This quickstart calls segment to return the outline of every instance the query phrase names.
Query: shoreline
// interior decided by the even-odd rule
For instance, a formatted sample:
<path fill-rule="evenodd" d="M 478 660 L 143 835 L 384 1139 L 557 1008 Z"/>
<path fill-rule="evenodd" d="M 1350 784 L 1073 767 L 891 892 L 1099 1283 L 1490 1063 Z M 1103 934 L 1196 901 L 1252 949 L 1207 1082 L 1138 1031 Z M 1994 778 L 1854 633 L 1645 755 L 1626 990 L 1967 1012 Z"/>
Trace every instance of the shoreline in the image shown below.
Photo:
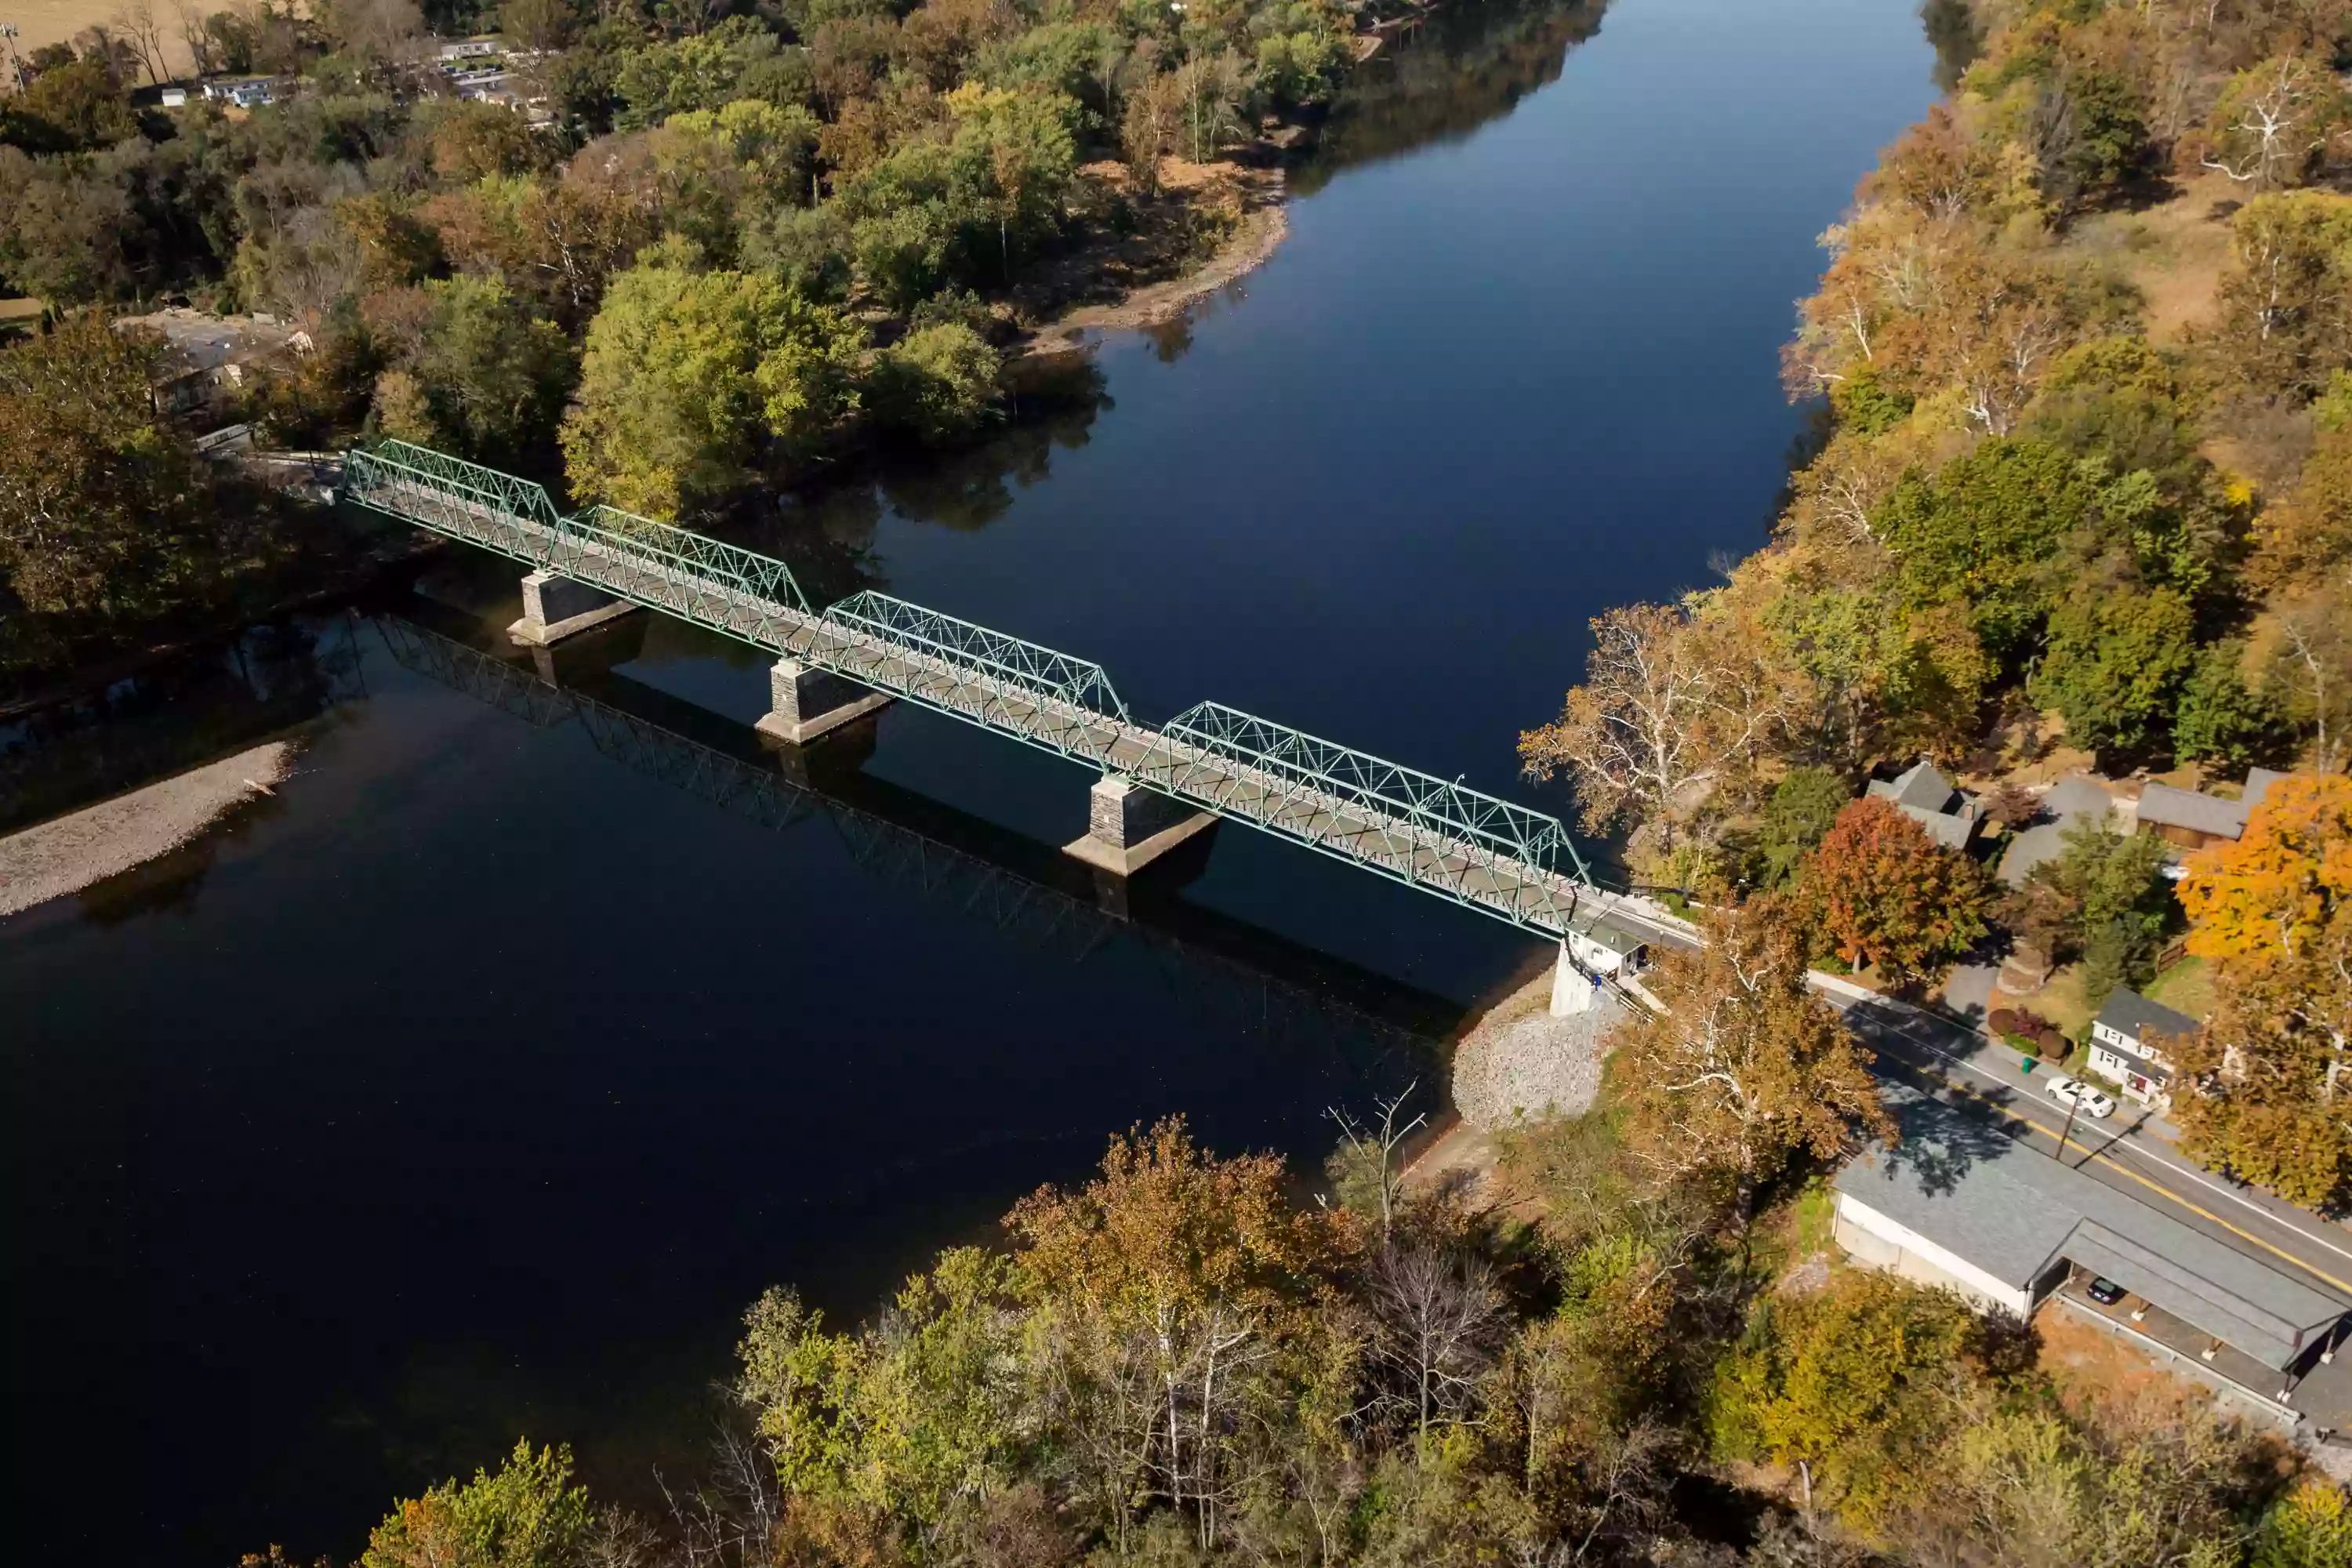
<path fill-rule="evenodd" d="M 1286 170 L 1277 167 L 1252 182 L 1249 204 L 1233 237 L 1199 267 L 1181 275 L 1131 289 L 1114 300 L 1074 306 L 1034 329 L 1008 357 L 1013 360 L 1049 357 L 1089 351 L 1095 344 L 1085 340 L 1088 334 L 1148 331 L 1178 319 L 1207 297 L 1248 275 L 1270 258 L 1288 234 Z"/>

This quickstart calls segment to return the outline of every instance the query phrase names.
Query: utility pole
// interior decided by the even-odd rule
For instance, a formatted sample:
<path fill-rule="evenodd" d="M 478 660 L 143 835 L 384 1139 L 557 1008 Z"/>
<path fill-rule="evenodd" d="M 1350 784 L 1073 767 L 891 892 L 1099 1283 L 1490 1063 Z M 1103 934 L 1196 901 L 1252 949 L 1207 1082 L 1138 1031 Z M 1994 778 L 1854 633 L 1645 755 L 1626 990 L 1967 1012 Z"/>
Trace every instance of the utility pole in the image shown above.
<path fill-rule="evenodd" d="M 2069 1103 L 2069 1113 L 2056 1151 L 2053 1157 L 2063 1163 L 2063 1156 L 2075 1118 L 2080 1110 L 2081 1091 L 2078 1087 L 2077 1094 Z"/>

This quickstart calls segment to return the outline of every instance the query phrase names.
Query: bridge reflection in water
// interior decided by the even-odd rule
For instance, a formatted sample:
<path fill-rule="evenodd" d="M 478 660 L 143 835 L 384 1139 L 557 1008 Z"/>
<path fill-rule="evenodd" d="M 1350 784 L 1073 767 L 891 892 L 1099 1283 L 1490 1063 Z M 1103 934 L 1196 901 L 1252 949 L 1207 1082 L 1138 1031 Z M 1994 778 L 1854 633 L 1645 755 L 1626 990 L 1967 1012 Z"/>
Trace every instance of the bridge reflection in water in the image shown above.
<path fill-rule="evenodd" d="M 576 722 L 599 754 L 760 826 L 779 833 L 822 822 L 837 834 L 853 863 L 885 884 L 988 925 L 1021 949 L 1066 963 L 1085 963 L 1115 950 L 1142 957 L 1177 1007 L 1208 1024 L 1365 1071 L 1396 1058 L 1428 1059 L 1465 1015 L 1465 1007 L 1173 895 L 1206 864 L 1206 836 L 1178 848 L 1147 885 L 1090 870 L 1055 847 L 861 772 L 875 742 L 871 722 L 845 729 L 822 746 L 740 755 L 686 732 L 740 733 L 704 710 L 610 668 L 633 654 L 625 625 L 559 652 L 537 648 L 529 661 L 495 654 L 406 617 L 384 615 L 373 622 L 396 664 L 541 729 Z"/>

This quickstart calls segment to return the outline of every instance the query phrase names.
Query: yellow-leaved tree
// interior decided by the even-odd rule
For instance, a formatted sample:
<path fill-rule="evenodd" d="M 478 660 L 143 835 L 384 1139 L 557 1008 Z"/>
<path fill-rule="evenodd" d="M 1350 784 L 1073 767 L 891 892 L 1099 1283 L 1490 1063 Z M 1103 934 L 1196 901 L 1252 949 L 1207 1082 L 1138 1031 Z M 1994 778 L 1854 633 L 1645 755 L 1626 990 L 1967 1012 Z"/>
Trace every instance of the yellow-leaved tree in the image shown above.
<path fill-rule="evenodd" d="M 2315 1205 L 2339 1195 L 2352 1169 L 2352 1087 L 2342 1082 L 2352 1030 L 2352 778 L 2298 774 L 2274 783 L 2237 842 L 2215 844 L 2191 858 L 2179 894 L 2194 923 L 2189 949 L 2216 964 L 2220 1006 L 2199 1035 L 2172 1047 L 2185 1087 L 2175 1094 L 2175 1110 L 2194 1150 L 2297 1202 Z"/>

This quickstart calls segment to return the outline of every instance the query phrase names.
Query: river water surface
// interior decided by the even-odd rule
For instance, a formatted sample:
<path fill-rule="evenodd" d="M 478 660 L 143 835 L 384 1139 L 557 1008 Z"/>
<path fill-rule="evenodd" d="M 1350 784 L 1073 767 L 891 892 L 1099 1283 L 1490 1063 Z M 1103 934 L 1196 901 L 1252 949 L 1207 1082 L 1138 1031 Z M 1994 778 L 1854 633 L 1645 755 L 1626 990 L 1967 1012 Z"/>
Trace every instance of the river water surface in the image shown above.
<path fill-rule="evenodd" d="M 243 1549 L 352 1553 L 394 1495 L 495 1459 L 520 1435 L 572 1442 L 593 1481 L 626 1497 L 696 1464 L 738 1312 L 764 1284 L 792 1280 L 841 1321 L 943 1242 L 976 1237 L 1024 1191 L 1085 1174 L 1111 1131 L 1178 1111 L 1215 1148 L 1274 1147 L 1310 1168 L 1332 1141 L 1326 1110 L 1444 1076 L 1433 1037 L 1544 953 L 1507 927 L 1229 826 L 1111 900 L 1054 848 L 1082 830 L 1087 777 L 1070 766 L 900 704 L 788 766 L 746 731 L 766 703 L 763 661 L 687 627 L 639 616 L 537 668 L 499 646 L 517 605 L 512 568 L 453 549 L 407 589 L 293 622 L 0 734 L 0 829 L 292 727 L 306 749 L 281 794 L 164 863 L 0 923 L 0 1207 L 8 1532 L 13 1561 L 224 1568 Z M 1606 10 L 1503 6 L 1461 6 L 1372 69 L 1297 184 L 1290 237 L 1267 265 L 1181 327 L 1105 341 L 1076 385 L 1028 400 L 1021 424 L 985 449 L 790 509 L 761 531 L 824 591 L 865 583 L 1105 663 L 1130 706 L 1151 719 L 1209 697 L 1557 811 L 1563 799 L 1514 780 L 1514 737 L 1553 713 L 1601 608 L 1705 584 L 1711 558 L 1759 542 L 1804 417 L 1780 393 L 1776 354 L 1856 176 L 1933 96 L 1931 53 L 1906 0 L 1618 0 Z"/>

